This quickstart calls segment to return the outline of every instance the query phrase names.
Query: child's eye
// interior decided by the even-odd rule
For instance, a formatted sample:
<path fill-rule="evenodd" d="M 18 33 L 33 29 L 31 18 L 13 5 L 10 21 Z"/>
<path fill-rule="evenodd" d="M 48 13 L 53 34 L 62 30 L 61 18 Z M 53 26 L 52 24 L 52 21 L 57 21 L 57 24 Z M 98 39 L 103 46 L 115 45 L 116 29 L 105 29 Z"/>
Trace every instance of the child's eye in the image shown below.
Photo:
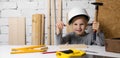
<path fill-rule="evenodd" d="M 85 24 L 81 24 L 79 25 L 83 25 Z"/>
<path fill-rule="evenodd" d="M 73 24 L 76 25 L 78 24 Z"/>

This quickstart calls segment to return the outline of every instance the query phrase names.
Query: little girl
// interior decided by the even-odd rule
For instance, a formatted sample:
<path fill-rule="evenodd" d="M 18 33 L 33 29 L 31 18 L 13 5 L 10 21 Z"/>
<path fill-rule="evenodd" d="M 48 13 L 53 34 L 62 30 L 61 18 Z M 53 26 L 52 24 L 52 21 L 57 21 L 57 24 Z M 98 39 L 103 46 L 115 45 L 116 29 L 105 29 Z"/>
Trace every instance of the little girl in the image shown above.
<path fill-rule="evenodd" d="M 99 23 L 95 21 L 94 20 L 92 28 L 96 30 L 97 30 L 96 37 L 95 41 L 93 38 L 93 32 L 89 33 L 85 32 L 86 29 L 88 24 L 89 19 L 90 19 L 85 9 L 84 9 L 75 8 L 71 10 L 68 14 L 68 20 L 69 20 L 68 24 L 71 25 L 72 25 L 73 32 L 71 32 L 67 34 L 63 37 L 61 39 L 61 31 L 63 28 L 65 24 L 61 21 L 57 22 L 56 26 L 57 28 L 56 36 L 57 40 L 57 44 L 67 44 L 65 43 L 72 44 L 79 44 L 94 45 L 100 45 L 100 46 L 104 45 L 104 38 L 103 33 L 99 31 Z"/>

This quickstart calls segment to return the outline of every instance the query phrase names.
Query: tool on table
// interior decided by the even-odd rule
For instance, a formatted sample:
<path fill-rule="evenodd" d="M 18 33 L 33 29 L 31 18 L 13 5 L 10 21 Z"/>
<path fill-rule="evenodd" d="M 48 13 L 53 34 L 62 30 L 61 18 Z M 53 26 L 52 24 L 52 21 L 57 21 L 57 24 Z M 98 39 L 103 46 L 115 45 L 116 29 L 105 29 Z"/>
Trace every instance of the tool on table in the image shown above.
<path fill-rule="evenodd" d="M 80 50 L 72 49 L 68 49 L 70 50 L 61 51 L 57 51 L 56 54 L 57 58 L 71 58 L 80 57 L 86 54 L 84 51 Z"/>
<path fill-rule="evenodd" d="M 48 52 L 44 52 L 41 54 L 47 54 L 56 53 L 58 51 L 52 51 Z M 84 50 L 85 52 L 94 53 L 98 53 L 94 51 Z"/>
<path fill-rule="evenodd" d="M 58 51 L 47 52 L 43 52 L 43 54 L 56 53 L 57 58 L 67 58 L 74 57 L 78 57 L 82 56 L 86 54 L 85 51 L 74 49 L 68 49 L 70 50 Z"/>
<path fill-rule="evenodd" d="M 44 45 L 37 45 L 33 46 L 30 46 L 18 48 L 14 48 L 10 49 L 12 50 L 11 54 L 17 54 L 24 53 L 28 53 L 39 52 L 43 52 L 47 51 L 48 47 L 47 47 Z"/>
<path fill-rule="evenodd" d="M 103 3 L 97 2 L 95 2 L 90 4 L 96 5 L 95 6 L 96 11 L 96 15 L 95 18 L 96 16 L 95 21 L 98 22 L 98 16 L 99 6 L 103 5 Z M 93 38 L 94 42 L 96 39 L 96 34 L 97 30 L 95 29 L 92 30 L 94 31 Z"/>

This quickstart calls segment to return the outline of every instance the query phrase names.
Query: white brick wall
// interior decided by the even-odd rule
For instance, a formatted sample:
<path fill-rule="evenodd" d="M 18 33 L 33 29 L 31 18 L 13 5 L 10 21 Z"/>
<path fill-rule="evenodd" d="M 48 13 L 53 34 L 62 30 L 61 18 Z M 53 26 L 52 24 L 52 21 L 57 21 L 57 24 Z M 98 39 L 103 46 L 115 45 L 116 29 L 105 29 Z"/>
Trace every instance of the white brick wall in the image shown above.
<path fill-rule="evenodd" d="M 47 39 L 47 30 L 48 26 L 47 28 L 48 23 L 47 25 L 48 21 L 48 12 L 47 14 L 48 8 L 48 0 L 0 0 L 0 45 L 3 44 L 8 44 L 8 28 L 9 30 L 8 25 L 8 18 L 11 17 L 21 16 L 26 17 L 26 40 L 28 45 L 32 44 L 31 43 L 32 26 L 32 15 L 36 13 L 45 14 L 45 25 L 46 23 L 45 28 L 45 39 Z M 90 20 L 91 23 L 94 18 L 94 15 L 95 11 L 94 6 L 89 3 L 96 1 L 94 0 L 61 0 L 63 1 L 62 6 L 63 6 L 62 17 L 64 23 L 66 24 L 66 15 L 69 9 L 73 8 L 74 7 L 78 7 L 85 8 L 90 16 L 91 19 Z M 59 0 L 56 0 L 56 11 L 57 11 L 58 7 L 58 3 L 57 1 Z M 63 35 L 65 35 L 66 31 L 66 26 L 63 30 Z M 44 42 L 47 44 L 47 41 Z M 56 16 L 57 16 L 57 12 L 56 12 Z M 57 17 L 55 18 L 57 19 Z"/>
<path fill-rule="evenodd" d="M 8 25 L 8 18 L 0 18 L 0 26 Z"/>
<path fill-rule="evenodd" d="M 16 9 L 17 7 L 16 2 L 0 2 L 0 10 L 9 9 Z"/>
<path fill-rule="evenodd" d="M 31 9 L 38 9 L 38 2 L 20 2 L 22 1 L 18 2 L 17 1 L 18 9 L 22 9 L 22 10 L 26 9 L 30 10 Z"/>
<path fill-rule="evenodd" d="M 30 2 L 32 0 L 10 0 L 8 1 L 15 2 Z"/>
<path fill-rule="evenodd" d="M 8 26 L 1 26 L 1 34 L 8 34 Z"/>
<path fill-rule="evenodd" d="M 0 0 L 0 2 L 8 2 L 10 0 Z"/>
<path fill-rule="evenodd" d="M 21 13 L 21 11 L 19 10 L 2 10 L 1 13 L 1 17 L 18 17 L 22 16 Z"/>
<path fill-rule="evenodd" d="M 22 16 L 24 16 L 28 18 L 32 18 L 32 15 L 36 13 L 38 13 L 38 11 L 37 10 L 29 9 L 25 9 L 21 11 Z"/>
<path fill-rule="evenodd" d="M 6 34 L 0 34 L 0 44 L 8 44 L 8 35 Z"/>
<path fill-rule="evenodd" d="M 67 2 L 67 4 L 68 2 L 67 7 L 70 9 L 74 7 L 72 6 L 82 8 L 87 8 L 88 6 L 88 2 L 90 1 L 85 1 L 87 0 L 83 1 L 71 1 Z"/>

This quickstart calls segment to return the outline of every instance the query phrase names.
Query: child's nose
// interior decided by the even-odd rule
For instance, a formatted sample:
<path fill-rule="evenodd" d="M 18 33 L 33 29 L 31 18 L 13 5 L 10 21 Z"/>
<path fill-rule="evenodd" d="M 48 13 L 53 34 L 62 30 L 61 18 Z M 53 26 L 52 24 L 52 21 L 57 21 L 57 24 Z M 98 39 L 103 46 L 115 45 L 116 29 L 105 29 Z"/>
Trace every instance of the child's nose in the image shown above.
<path fill-rule="evenodd" d="M 81 29 L 81 25 L 76 26 Z"/>

